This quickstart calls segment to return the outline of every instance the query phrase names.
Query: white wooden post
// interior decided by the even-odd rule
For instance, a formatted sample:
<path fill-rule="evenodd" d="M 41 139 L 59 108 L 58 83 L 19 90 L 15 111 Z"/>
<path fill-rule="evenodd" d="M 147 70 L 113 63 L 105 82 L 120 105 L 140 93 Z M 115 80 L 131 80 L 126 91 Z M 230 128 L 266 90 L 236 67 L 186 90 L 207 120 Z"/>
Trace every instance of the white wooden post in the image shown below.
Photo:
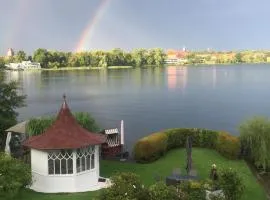
<path fill-rule="evenodd" d="M 126 158 L 124 158 L 124 122 L 125 121 L 121 120 L 121 157 L 120 161 L 126 161 Z"/>
<path fill-rule="evenodd" d="M 124 122 L 125 121 L 121 120 L 121 145 L 124 145 Z"/>
<path fill-rule="evenodd" d="M 73 159 L 73 175 L 75 176 L 77 173 L 76 158 L 77 160 L 76 155 L 77 155 L 76 151 L 77 153 L 76 149 L 73 149 L 72 153 L 73 157 L 72 155 Z"/>

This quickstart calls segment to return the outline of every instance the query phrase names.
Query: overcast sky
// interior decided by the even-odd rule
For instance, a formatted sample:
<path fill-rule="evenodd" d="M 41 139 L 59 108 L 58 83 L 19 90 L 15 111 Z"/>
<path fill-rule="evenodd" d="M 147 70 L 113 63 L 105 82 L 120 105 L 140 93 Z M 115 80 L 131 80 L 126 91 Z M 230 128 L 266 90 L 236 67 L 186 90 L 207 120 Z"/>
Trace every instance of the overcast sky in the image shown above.
<path fill-rule="evenodd" d="M 0 53 L 4 54 L 9 47 L 19 50 L 21 49 L 30 52 L 40 47 L 55 50 L 73 51 L 78 44 L 82 34 L 89 22 L 98 14 L 99 16 L 86 39 L 84 43 L 84 49 L 109 49 L 118 47 L 123 49 L 159 47 L 166 48 L 181 48 L 185 45 L 189 49 L 202 49 L 211 48 L 219 50 L 254 49 L 270 49 L 270 0 L 109 0 L 105 1 L 97 0 L 1 0 L 0 13 Z"/>

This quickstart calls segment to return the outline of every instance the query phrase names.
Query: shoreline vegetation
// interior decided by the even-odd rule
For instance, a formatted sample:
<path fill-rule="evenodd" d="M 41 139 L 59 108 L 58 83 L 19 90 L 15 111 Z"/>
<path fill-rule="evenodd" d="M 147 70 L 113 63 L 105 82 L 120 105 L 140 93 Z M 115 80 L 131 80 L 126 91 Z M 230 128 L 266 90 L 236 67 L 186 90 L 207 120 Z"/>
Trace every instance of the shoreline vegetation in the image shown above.
<path fill-rule="evenodd" d="M 89 70 L 95 70 L 114 69 L 132 69 L 136 67 L 132 66 L 109 66 L 105 68 L 101 67 L 96 67 L 85 66 L 81 67 L 68 67 L 50 68 L 32 69 L 17 70 L 5 69 L 8 71 L 64 71 Z M 238 66 L 245 65 L 270 65 L 270 63 L 226 63 L 212 64 L 198 63 L 196 64 L 180 64 L 182 65 L 176 64 L 165 64 L 162 66 L 145 66 L 146 68 L 149 67 L 191 67 L 198 67 L 213 66 L 211 67 L 225 66 L 240 65 Z"/>
<path fill-rule="evenodd" d="M 10 63 L 19 63 L 26 60 L 40 63 L 42 70 L 60 70 L 103 69 L 124 69 L 136 67 L 151 67 L 158 66 L 156 67 L 171 66 L 203 66 L 240 64 L 270 64 L 270 51 L 263 50 L 253 51 L 248 50 L 244 51 L 192 51 L 166 50 L 159 48 L 143 49 L 143 48 L 127 51 L 117 48 L 108 51 L 102 50 L 96 50 L 81 52 L 74 52 L 52 51 L 40 48 L 33 52 L 33 55 L 28 55 L 22 50 L 14 53 L 14 55 L 5 57 L 0 57 L 0 68 Z"/>

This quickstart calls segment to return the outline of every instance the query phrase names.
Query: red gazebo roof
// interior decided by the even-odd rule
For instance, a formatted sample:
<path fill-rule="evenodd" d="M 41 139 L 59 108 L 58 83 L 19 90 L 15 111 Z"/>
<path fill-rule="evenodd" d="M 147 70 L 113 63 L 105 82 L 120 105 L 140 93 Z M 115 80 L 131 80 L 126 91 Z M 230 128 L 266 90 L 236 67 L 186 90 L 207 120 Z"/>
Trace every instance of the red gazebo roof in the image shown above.
<path fill-rule="evenodd" d="M 69 108 L 66 102 L 65 95 L 64 97 L 64 101 L 56 119 L 52 126 L 48 128 L 45 132 L 40 135 L 31 137 L 25 141 L 23 145 L 35 149 L 74 149 L 88 146 L 92 145 L 96 145 L 104 143 L 106 139 L 103 134 L 92 133 L 80 126 L 76 120 L 71 113 Z"/>

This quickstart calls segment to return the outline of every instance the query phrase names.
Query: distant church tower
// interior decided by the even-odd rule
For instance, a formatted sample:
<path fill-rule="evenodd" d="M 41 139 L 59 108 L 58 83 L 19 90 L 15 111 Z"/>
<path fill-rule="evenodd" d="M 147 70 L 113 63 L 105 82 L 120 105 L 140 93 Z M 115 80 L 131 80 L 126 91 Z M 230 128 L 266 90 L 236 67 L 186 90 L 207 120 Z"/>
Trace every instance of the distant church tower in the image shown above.
<path fill-rule="evenodd" d="M 7 52 L 7 57 L 11 57 L 14 56 L 14 50 L 11 48 L 9 48 Z"/>
<path fill-rule="evenodd" d="M 186 52 L 186 48 L 187 47 L 183 46 L 182 51 L 185 52 Z"/>

